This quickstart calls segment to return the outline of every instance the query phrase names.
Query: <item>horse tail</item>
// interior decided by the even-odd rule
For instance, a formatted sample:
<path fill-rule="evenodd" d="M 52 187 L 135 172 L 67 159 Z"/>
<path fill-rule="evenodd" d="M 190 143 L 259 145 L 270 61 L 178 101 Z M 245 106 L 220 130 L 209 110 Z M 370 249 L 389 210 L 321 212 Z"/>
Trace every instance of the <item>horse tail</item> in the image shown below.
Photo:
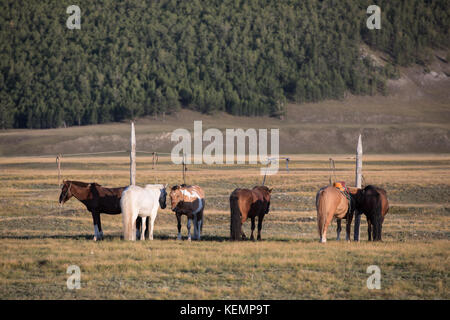
<path fill-rule="evenodd" d="M 327 218 L 327 213 L 326 198 L 325 188 L 321 188 L 318 192 L 316 196 L 317 221 L 318 225 L 318 231 L 321 243 L 324 239 L 323 238 L 323 234 L 325 230 L 325 226 Z"/>
<path fill-rule="evenodd" d="M 132 195 L 130 192 L 131 191 L 130 189 L 126 189 L 123 193 L 120 202 L 122 212 L 123 228 L 124 240 L 134 240 L 133 233 L 133 220 L 132 218 L 134 210 Z M 134 235 L 135 237 L 135 232 Z"/>
<path fill-rule="evenodd" d="M 239 206 L 239 199 L 237 195 L 233 192 L 230 197 L 230 207 L 231 211 L 230 224 L 230 236 L 231 240 L 235 241 L 236 240 L 240 240 L 241 234 L 241 214 Z"/>
<path fill-rule="evenodd" d="M 204 221 L 205 223 L 204 215 L 205 199 L 203 199 L 201 200 L 203 205 L 202 211 L 201 222 L 202 220 L 200 227 L 200 231 L 201 233 L 203 232 L 202 228 L 203 230 Z"/>
<path fill-rule="evenodd" d="M 375 205 L 373 209 L 373 240 L 376 241 L 381 241 L 382 219 L 383 221 L 382 212 L 382 201 L 379 193 L 377 192 L 375 196 Z"/>

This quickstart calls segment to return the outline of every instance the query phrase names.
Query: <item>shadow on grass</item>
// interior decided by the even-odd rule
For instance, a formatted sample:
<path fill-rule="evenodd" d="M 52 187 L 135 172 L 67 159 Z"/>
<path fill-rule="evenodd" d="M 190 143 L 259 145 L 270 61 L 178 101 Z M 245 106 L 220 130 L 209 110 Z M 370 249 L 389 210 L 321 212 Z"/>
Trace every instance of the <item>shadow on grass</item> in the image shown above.
<path fill-rule="evenodd" d="M 0 239 L 13 239 L 22 240 L 45 239 L 59 239 L 84 240 L 93 240 L 94 235 L 90 234 L 71 234 L 67 235 L 59 234 L 54 235 L 0 235 Z M 201 241 L 209 241 L 222 242 L 230 239 L 227 237 L 212 235 L 206 235 L 201 237 Z M 110 235 L 104 235 L 102 241 L 108 241 L 123 240 L 123 236 L 120 234 L 112 234 Z M 176 237 L 167 235 L 154 234 L 154 240 L 176 240 Z M 184 236 L 181 241 L 187 241 L 187 236 Z M 151 241 L 146 239 L 143 241 Z M 138 242 L 142 240 L 137 239 Z M 194 242 L 198 240 L 192 240 Z"/>
<path fill-rule="evenodd" d="M 214 235 L 202 235 L 200 242 L 222 242 L 245 243 L 258 243 L 273 242 L 296 243 L 308 243 L 319 242 L 315 239 L 284 238 L 274 237 L 263 238 L 262 240 L 252 240 L 248 239 L 236 241 L 230 241 L 230 238 L 226 236 Z M 32 240 L 37 239 L 50 239 L 73 240 L 88 240 L 93 241 L 93 234 L 70 234 L 68 235 L 60 234 L 54 235 L 0 235 L 0 239 Z M 167 235 L 155 234 L 154 236 L 154 240 L 159 240 L 166 241 L 170 240 L 183 242 L 187 240 L 187 236 L 183 236 L 181 240 L 177 240 L 176 237 Z M 112 241 L 123 240 L 123 236 L 120 234 L 112 234 L 108 235 L 104 235 L 103 240 L 97 242 L 107 241 L 105 242 Z M 192 242 L 197 242 L 198 240 L 193 239 Z M 152 241 L 147 239 L 146 239 L 143 241 Z M 346 242 L 345 240 L 340 242 Z M 137 241 L 142 241 L 138 239 Z"/>

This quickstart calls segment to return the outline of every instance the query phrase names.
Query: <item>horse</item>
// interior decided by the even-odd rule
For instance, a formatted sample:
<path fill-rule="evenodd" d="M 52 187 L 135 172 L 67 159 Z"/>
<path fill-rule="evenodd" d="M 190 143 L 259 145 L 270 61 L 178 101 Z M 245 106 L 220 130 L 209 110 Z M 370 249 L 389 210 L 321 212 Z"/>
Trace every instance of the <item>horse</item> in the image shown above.
<path fill-rule="evenodd" d="M 121 213 L 120 201 L 122 193 L 125 188 L 124 187 L 114 188 L 106 188 L 94 182 L 92 183 L 88 183 L 77 181 L 64 180 L 59 199 L 60 206 L 62 205 L 72 197 L 74 197 L 84 204 L 89 212 L 91 212 L 93 218 L 94 232 L 94 241 L 103 239 L 103 233 L 101 223 L 100 214 L 103 213 L 114 215 Z"/>
<path fill-rule="evenodd" d="M 384 221 L 385 216 L 389 209 L 389 203 L 386 191 L 383 189 L 372 185 L 368 185 L 362 190 L 357 198 L 357 205 L 359 214 L 365 213 L 368 225 L 368 240 L 381 241 L 381 237 L 382 225 Z"/>
<path fill-rule="evenodd" d="M 120 206 L 122 211 L 124 240 L 136 241 L 136 221 L 138 217 L 142 217 L 142 230 L 140 236 L 140 240 L 145 240 L 146 223 L 147 217 L 150 217 L 150 226 L 149 239 L 153 241 L 153 230 L 158 208 L 165 209 L 166 207 L 166 186 L 161 184 L 148 184 L 143 188 L 133 185 L 126 188 L 123 192 L 120 202 Z"/>
<path fill-rule="evenodd" d="M 171 208 L 176 214 L 177 220 L 177 227 L 178 231 L 177 240 L 181 240 L 181 216 L 186 215 L 187 217 L 188 241 L 191 241 L 191 234 L 190 229 L 192 221 L 194 226 L 194 239 L 200 240 L 203 223 L 203 215 L 205 204 L 205 195 L 203 190 L 198 186 L 189 186 L 185 184 L 180 185 L 176 185 L 172 187 L 170 192 Z"/>
<path fill-rule="evenodd" d="M 245 240 L 246 236 L 242 229 L 243 224 L 249 217 L 251 220 L 251 235 L 250 239 L 254 240 L 255 219 L 258 215 L 258 231 L 257 240 L 261 240 L 261 234 L 262 224 L 264 217 L 269 211 L 271 194 L 272 190 L 265 186 L 256 186 L 252 189 L 242 189 L 238 188 L 233 191 L 230 196 L 230 209 L 231 213 L 230 222 L 230 239 L 233 241 L 242 239 Z"/>
<path fill-rule="evenodd" d="M 350 195 L 350 200 L 338 189 L 334 186 L 327 186 L 321 188 L 316 195 L 316 201 L 317 217 L 318 229 L 321 243 L 325 243 L 327 240 L 326 236 L 328 227 L 334 216 L 337 220 L 337 240 L 340 240 L 341 224 L 341 219 L 346 219 L 346 240 L 350 241 L 351 224 L 353 217 L 353 213 L 356 207 L 356 197 L 360 189 L 347 187 L 348 194 Z"/>

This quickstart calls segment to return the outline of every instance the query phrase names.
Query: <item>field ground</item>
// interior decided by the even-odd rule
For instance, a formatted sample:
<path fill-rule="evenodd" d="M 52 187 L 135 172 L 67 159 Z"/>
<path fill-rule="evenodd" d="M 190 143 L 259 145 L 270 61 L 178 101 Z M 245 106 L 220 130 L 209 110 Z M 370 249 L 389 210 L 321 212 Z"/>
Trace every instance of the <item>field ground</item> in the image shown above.
<path fill-rule="evenodd" d="M 229 243 L 229 219 L 228 196 L 235 187 L 251 187 L 262 182 L 258 165 L 217 166 L 189 166 L 187 183 L 201 185 L 207 194 L 203 241 L 185 241 L 187 231 L 183 220 L 184 241 L 176 241 L 176 219 L 168 209 L 160 211 L 155 223 L 155 240 L 131 243 L 121 240 L 121 216 L 102 215 L 102 224 L 106 239 L 97 243 L 92 241 L 93 234 L 92 219 L 81 203 L 73 198 L 60 209 L 57 203 L 59 194 L 55 158 L 0 158 L 0 192 L 0 299 L 307 299 L 449 299 L 450 200 L 450 154 L 405 155 L 366 155 L 363 169 L 366 182 L 384 187 L 388 192 L 391 208 L 383 226 L 383 243 L 367 243 L 366 221 L 362 217 L 361 242 L 336 241 L 335 222 L 331 226 L 327 244 L 318 243 L 314 198 L 318 188 L 329 183 L 328 158 L 332 156 L 336 160 L 338 180 L 345 180 L 351 185 L 354 180 L 354 159 L 349 155 L 293 155 L 288 174 L 283 167 L 277 175 L 268 177 L 266 184 L 274 188 L 270 212 L 264 221 L 261 242 Z M 100 183 L 106 186 L 121 186 L 129 184 L 128 157 L 101 157 L 71 158 L 63 158 L 63 178 Z M 150 157 L 138 156 L 137 184 L 156 183 L 180 184 L 181 171 L 164 157 L 153 171 Z M 81 270 L 81 290 L 68 290 L 66 269 L 71 265 L 78 265 Z M 369 265 L 378 265 L 381 270 L 381 290 L 369 290 L 366 285 Z M 246 222 L 245 231 L 250 230 L 250 222 Z"/>

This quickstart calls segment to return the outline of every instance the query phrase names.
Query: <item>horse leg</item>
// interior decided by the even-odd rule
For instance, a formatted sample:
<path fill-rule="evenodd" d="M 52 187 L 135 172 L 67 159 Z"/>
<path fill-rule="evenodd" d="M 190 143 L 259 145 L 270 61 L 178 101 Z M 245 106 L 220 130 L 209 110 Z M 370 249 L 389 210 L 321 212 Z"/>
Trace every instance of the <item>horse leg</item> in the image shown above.
<path fill-rule="evenodd" d="M 151 219 L 147 218 L 146 222 L 145 237 L 145 238 L 150 239 L 149 232 L 149 220 Z"/>
<path fill-rule="evenodd" d="M 203 219 L 203 209 L 200 213 L 199 211 L 199 215 L 200 219 L 199 217 L 197 224 L 199 225 L 197 225 L 198 233 L 198 239 L 196 240 L 200 240 L 201 236 L 202 227 Z"/>
<path fill-rule="evenodd" d="M 98 222 L 99 236 L 100 240 L 103 240 L 103 233 L 101 225 L 101 216 L 99 212 L 98 217 Z"/>
<path fill-rule="evenodd" d="M 140 238 L 140 240 L 145 240 L 145 234 L 146 228 L 147 222 L 146 224 L 147 218 L 148 217 L 142 217 L 142 224 L 141 222 L 142 228 Z"/>
<path fill-rule="evenodd" d="M 182 239 L 181 232 L 181 215 L 177 213 L 176 215 L 177 219 L 177 227 L 178 231 L 177 240 L 181 240 Z"/>
<path fill-rule="evenodd" d="M 340 234 L 342 229 L 341 224 L 341 219 L 337 219 L 337 241 L 341 240 L 340 239 Z"/>
<path fill-rule="evenodd" d="M 141 237 L 142 220 L 142 218 L 138 216 L 136 220 L 136 239 L 140 239 Z"/>
<path fill-rule="evenodd" d="M 201 234 L 203 219 L 203 208 L 195 215 L 196 220 L 194 223 L 197 228 L 197 235 L 195 238 L 196 240 L 200 240 L 201 238 Z"/>
<path fill-rule="evenodd" d="M 370 219 L 368 217 L 367 221 L 368 225 L 368 241 L 371 241 L 372 239 L 372 227 Z"/>
<path fill-rule="evenodd" d="M 190 231 L 192 219 L 191 220 L 188 216 L 187 226 L 188 232 L 188 239 L 186 240 L 191 241 L 191 233 Z"/>
<path fill-rule="evenodd" d="M 350 237 L 351 231 L 351 224 L 353 217 L 353 213 L 348 213 L 346 221 L 346 241 L 351 241 L 351 235 Z"/>
<path fill-rule="evenodd" d="M 323 227 L 322 233 L 320 241 L 322 243 L 326 243 L 327 241 L 327 231 L 328 227 L 330 224 L 333 218 L 333 214 L 328 214 L 326 218 L 325 223 Z"/>
<path fill-rule="evenodd" d="M 258 231 L 257 240 L 262 240 L 261 237 L 262 223 L 264 218 L 264 214 L 260 215 L 259 214 L 258 221 Z"/>
<path fill-rule="evenodd" d="M 148 238 L 151 240 L 153 240 L 153 238 L 154 222 L 156 218 L 156 214 L 153 214 L 148 220 L 147 218 L 147 222 L 150 218 L 150 229 L 148 233 L 147 231 L 148 235 Z M 148 229 L 147 230 L 148 232 Z"/>
<path fill-rule="evenodd" d="M 355 215 L 354 232 L 354 241 L 359 241 L 360 239 L 360 229 L 361 213 L 357 210 L 355 210 Z"/>
<path fill-rule="evenodd" d="M 134 219 L 132 219 L 131 224 L 131 240 L 134 241 L 136 240 L 136 218 Z"/>
<path fill-rule="evenodd" d="M 100 218 L 100 214 L 94 211 L 90 212 L 92 213 L 94 228 L 94 237 L 93 239 L 94 241 L 101 240 L 100 238 L 100 234 L 98 226 L 99 224 Z"/>
<path fill-rule="evenodd" d="M 197 214 L 194 214 L 193 222 L 194 228 L 194 240 L 198 240 L 198 219 Z"/>
<path fill-rule="evenodd" d="M 251 220 L 251 235 L 250 240 L 256 240 L 254 239 L 254 235 L 253 232 L 254 234 L 255 224 L 255 217 L 252 217 Z"/>
<path fill-rule="evenodd" d="M 243 230 L 243 225 L 244 223 L 247 219 L 248 218 L 243 216 L 241 219 L 241 230 L 242 240 L 246 240 L 247 238 Z"/>

